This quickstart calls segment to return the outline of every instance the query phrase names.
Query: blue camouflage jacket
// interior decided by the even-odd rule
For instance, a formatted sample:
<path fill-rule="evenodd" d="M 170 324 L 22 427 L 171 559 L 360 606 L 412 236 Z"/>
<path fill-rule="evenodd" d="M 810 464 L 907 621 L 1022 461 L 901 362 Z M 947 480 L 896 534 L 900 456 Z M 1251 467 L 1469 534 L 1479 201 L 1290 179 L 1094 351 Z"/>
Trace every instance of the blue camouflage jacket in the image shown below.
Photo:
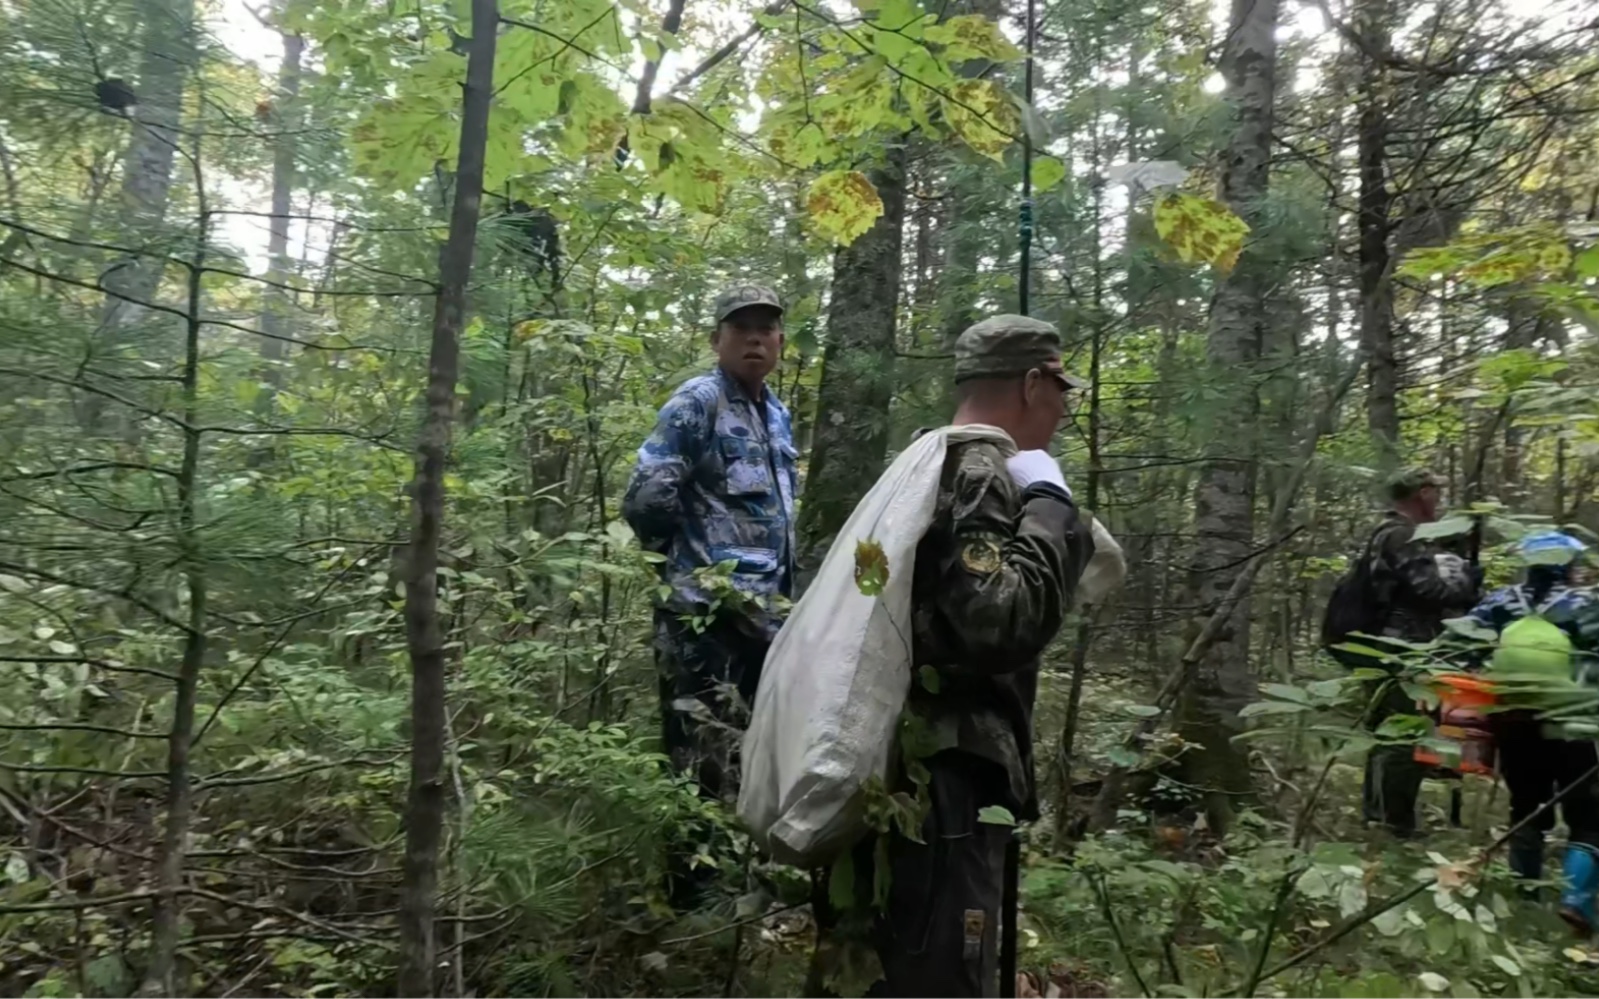
<path fill-rule="evenodd" d="M 693 577 L 694 570 L 736 560 L 732 582 L 740 592 L 757 599 L 791 595 L 793 582 L 794 504 L 797 491 L 797 458 L 788 411 L 769 389 L 758 402 L 735 380 L 719 370 L 687 380 L 661 408 L 655 429 L 639 449 L 637 464 L 623 500 L 622 513 L 645 547 L 667 556 L 662 579 L 673 591 L 665 606 L 685 613 L 709 605 L 711 598 Z M 771 637 L 782 623 L 779 615 L 756 610 L 750 623 Z"/>
<path fill-rule="evenodd" d="M 1575 658 L 1573 678 L 1585 684 L 1599 685 L 1599 658 L 1594 651 L 1599 644 L 1599 593 L 1588 587 L 1577 587 L 1560 582 L 1549 587 L 1541 600 L 1533 602 L 1533 588 L 1527 583 L 1513 584 L 1494 591 L 1477 604 L 1468 615 L 1472 622 L 1501 633 L 1512 623 L 1532 612 L 1536 612 L 1566 632 L 1573 641 Z M 1486 663 L 1492 650 L 1475 647 L 1467 658 L 1468 668 L 1481 669 Z"/>
<path fill-rule="evenodd" d="M 1476 624 L 1499 631 L 1526 615 L 1530 609 L 1535 610 L 1572 634 L 1574 639 L 1580 639 L 1574 617 L 1594 603 L 1596 597 L 1592 590 L 1560 584 L 1553 585 L 1539 602 L 1534 605 L 1530 587 L 1525 584 L 1513 584 L 1496 590 L 1488 595 L 1470 611 L 1469 616 Z"/>

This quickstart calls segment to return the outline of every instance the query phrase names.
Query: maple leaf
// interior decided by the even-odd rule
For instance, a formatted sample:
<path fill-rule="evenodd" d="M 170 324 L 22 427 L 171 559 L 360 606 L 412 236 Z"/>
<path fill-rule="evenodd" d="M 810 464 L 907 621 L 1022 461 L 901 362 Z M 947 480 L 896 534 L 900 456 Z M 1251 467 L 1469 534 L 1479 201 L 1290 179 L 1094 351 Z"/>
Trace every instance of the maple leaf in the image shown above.
<path fill-rule="evenodd" d="M 1250 227 L 1226 206 L 1212 199 L 1173 191 L 1155 202 L 1153 214 L 1157 232 L 1185 263 L 1208 262 L 1224 275 L 1230 272 L 1237 262 Z"/>
<path fill-rule="evenodd" d="M 875 188 L 864 174 L 858 171 L 835 170 L 822 174 L 809 187 L 806 206 L 816 230 L 840 245 L 848 245 L 867 231 L 884 212 L 883 204 Z"/>
<path fill-rule="evenodd" d="M 997 161 L 1002 161 L 1004 152 L 1021 128 L 1020 113 L 1008 94 L 995 83 L 988 80 L 969 80 L 957 84 L 949 97 L 943 100 L 943 109 L 946 120 L 961 139 L 975 151 Z"/>

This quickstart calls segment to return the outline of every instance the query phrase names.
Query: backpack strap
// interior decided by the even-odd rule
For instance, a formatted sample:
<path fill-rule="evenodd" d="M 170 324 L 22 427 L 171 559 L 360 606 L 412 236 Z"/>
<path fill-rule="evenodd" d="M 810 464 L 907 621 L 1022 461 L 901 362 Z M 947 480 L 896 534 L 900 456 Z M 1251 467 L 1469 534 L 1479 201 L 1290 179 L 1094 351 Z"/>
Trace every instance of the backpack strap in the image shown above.
<path fill-rule="evenodd" d="M 1542 608 L 1535 610 L 1526 598 L 1521 585 L 1516 585 L 1511 587 L 1511 592 L 1517 605 L 1519 606 L 1522 616 L 1527 616 L 1537 613 L 1541 613 Z"/>

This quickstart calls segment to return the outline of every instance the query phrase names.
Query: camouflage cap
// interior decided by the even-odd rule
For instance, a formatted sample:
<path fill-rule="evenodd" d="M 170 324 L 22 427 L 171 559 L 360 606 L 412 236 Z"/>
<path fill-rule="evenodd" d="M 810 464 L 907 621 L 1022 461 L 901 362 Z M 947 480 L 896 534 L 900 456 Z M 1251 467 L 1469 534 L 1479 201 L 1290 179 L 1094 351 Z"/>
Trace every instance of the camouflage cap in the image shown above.
<path fill-rule="evenodd" d="M 715 298 L 713 313 L 713 322 L 719 323 L 732 313 L 742 308 L 758 305 L 767 306 L 777 309 L 780 314 L 785 310 L 776 292 L 772 288 L 762 285 L 746 284 L 733 287 L 724 291 Z"/>
<path fill-rule="evenodd" d="M 1390 476 L 1386 483 L 1386 493 L 1392 501 L 1402 501 L 1408 499 L 1427 487 L 1438 487 L 1442 484 L 1431 471 L 1420 467 L 1410 467 L 1401 470 Z"/>
<path fill-rule="evenodd" d="M 967 328 L 956 341 L 954 375 L 956 383 L 971 379 L 1018 376 L 1039 368 L 1054 375 L 1065 389 L 1084 388 L 1087 382 L 1063 370 L 1060 359 L 1061 345 L 1059 333 L 1053 325 L 1033 318 L 1009 314 L 990 317 Z"/>

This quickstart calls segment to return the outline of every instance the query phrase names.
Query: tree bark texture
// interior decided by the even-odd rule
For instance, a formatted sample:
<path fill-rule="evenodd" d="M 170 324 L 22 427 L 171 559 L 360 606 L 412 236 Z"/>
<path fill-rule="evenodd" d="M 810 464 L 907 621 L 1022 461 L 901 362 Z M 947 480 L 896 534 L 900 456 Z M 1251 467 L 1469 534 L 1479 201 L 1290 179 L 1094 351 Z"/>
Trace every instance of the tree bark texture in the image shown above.
<path fill-rule="evenodd" d="M 817 413 L 802 509 L 797 527 L 798 563 L 802 582 L 810 578 L 856 504 L 877 479 L 888 444 L 896 346 L 896 324 L 905 202 L 906 152 L 898 142 L 886 154 L 884 163 L 870 173 L 885 210 L 867 233 L 836 252 Z"/>
<path fill-rule="evenodd" d="M 1263 340 L 1269 262 L 1248 245 L 1234 270 L 1219 280 L 1210 308 L 1206 362 L 1211 371 L 1229 373 L 1220 383 L 1228 386 L 1196 487 L 1194 528 L 1198 543 L 1187 585 L 1190 604 L 1209 609 L 1219 608 L 1248 561 L 1253 548 L 1257 392 L 1252 374 Z M 1261 231 L 1271 149 L 1279 0 L 1233 0 L 1230 29 L 1221 62 L 1234 128 L 1222 154 L 1221 198 L 1257 232 Z M 1230 738 L 1238 709 L 1252 698 L 1255 684 L 1248 663 L 1250 605 L 1240 598 L 1221 627 L 1220 640 L 1193 663 L 1179 717 L 1179 733 L 1200 747 L 1182 757 L 1189 782 L 1205 789 L 1213 821 L 1226 824 L 1228 793 L 1250 789 L 1245 758 Z"/>
<path fill-rule="evenodd" d="M 181 934 L 181 890 L 193 809 L 192 754 L 198 688 L 207 648 L 207 614 L 208 590 L 204 554 L 200 549 L 196 500 L 199 488 L 199 464 L 202 442 L 199 412 L 199 393 L 202 290 L 210 217 L 201 194 L 199 233 L 189 268 L 184 360 L 181 389 L 183 401 L 183 452 L 177 482 L 177 539 L 183 563 L 188 612 L 168 741 L 166 816 L 161 844 L 155 867 L 156 895 L 153 911 L 150 954 L 140 994 L 162 996 L 179 996 L 176 956 Z"/>
<path fill-rule="evenodd" d="M 289 308 L 289 296 L 286 287 L 292 274 L 294 263 L 288 252 L 292 196 L 297 175 L 297 139 L 300 117 L 296 106 L 301 82 L 301 68 L 305 42 L 301 35 L 284 32 L 282 36 L 283 55 L 279 70 L 276 100 L 273 116 L 275 126 L 268 250 L 268 283 L 263 292 L 261 357 L 267 364 L 264 376 L 269 385 L 277 386 L 282 376 L 276 363 L 286 355 L 287 316 Z"/>
<path fill-rule="evenodd" d="M 140 4 L 143 43 L 136 86 L 138 103 L 128 110 L 130 136 L 122 171 L 119 237 L 125 247 L 159 242 L 170 197 L 184 92 L 195 51 L 194 0 L 147 0 Z M 161 256 L 132 254 L 110 263 L 100 280 L 105 292 L 96 338 L 99 349 L 114 349 L 121 341 L 120 331 L 139 317 L 143 303 L 154 300 L 165 267 Z M 93 394 L 84 400 L 80 409 L 82 424 L 92 432 L 100 427 L 105 411 L 105 399 Z"/>
<path fill-rule="evenodd" d="M 445 638 L 437 604 L 437 574 L 444 513 L 444 481 L 455 411 L 460 334 L 479 218 L 498 19 L 497 0 L 473 0 L 460 138 L 449 235 L 441 254 L 426 396 L 426 412 L 419 436 L 416 469 L 412 484 L 414 516 L 406 577 L 405 622 L 412 669 L 411 764 L 399 923 L 401 946 L 398 991 L 401 996 L 432 996 L 437 958 L 435 915 L 439 852 L 444 810 L 443 763 L 446 738 Z"/>
<path fill-rule="evenodd" d="M 1399 419 L 1397 404 L 1398 376 L 1393 330 L 1390 248 L 1392 195 L 1387 174 L 1388 100 L 1383 56 L 1388 52 L 1387 0 L 1361 0 L 1356 12 L 1362 59 L 1357 132 L 1358 193 L 1358 276 L 1360 299 L 1360 339 L 1369 359 L 1367 395 L 1368 427 L 1385 468 L 1398 464 Z"/>

